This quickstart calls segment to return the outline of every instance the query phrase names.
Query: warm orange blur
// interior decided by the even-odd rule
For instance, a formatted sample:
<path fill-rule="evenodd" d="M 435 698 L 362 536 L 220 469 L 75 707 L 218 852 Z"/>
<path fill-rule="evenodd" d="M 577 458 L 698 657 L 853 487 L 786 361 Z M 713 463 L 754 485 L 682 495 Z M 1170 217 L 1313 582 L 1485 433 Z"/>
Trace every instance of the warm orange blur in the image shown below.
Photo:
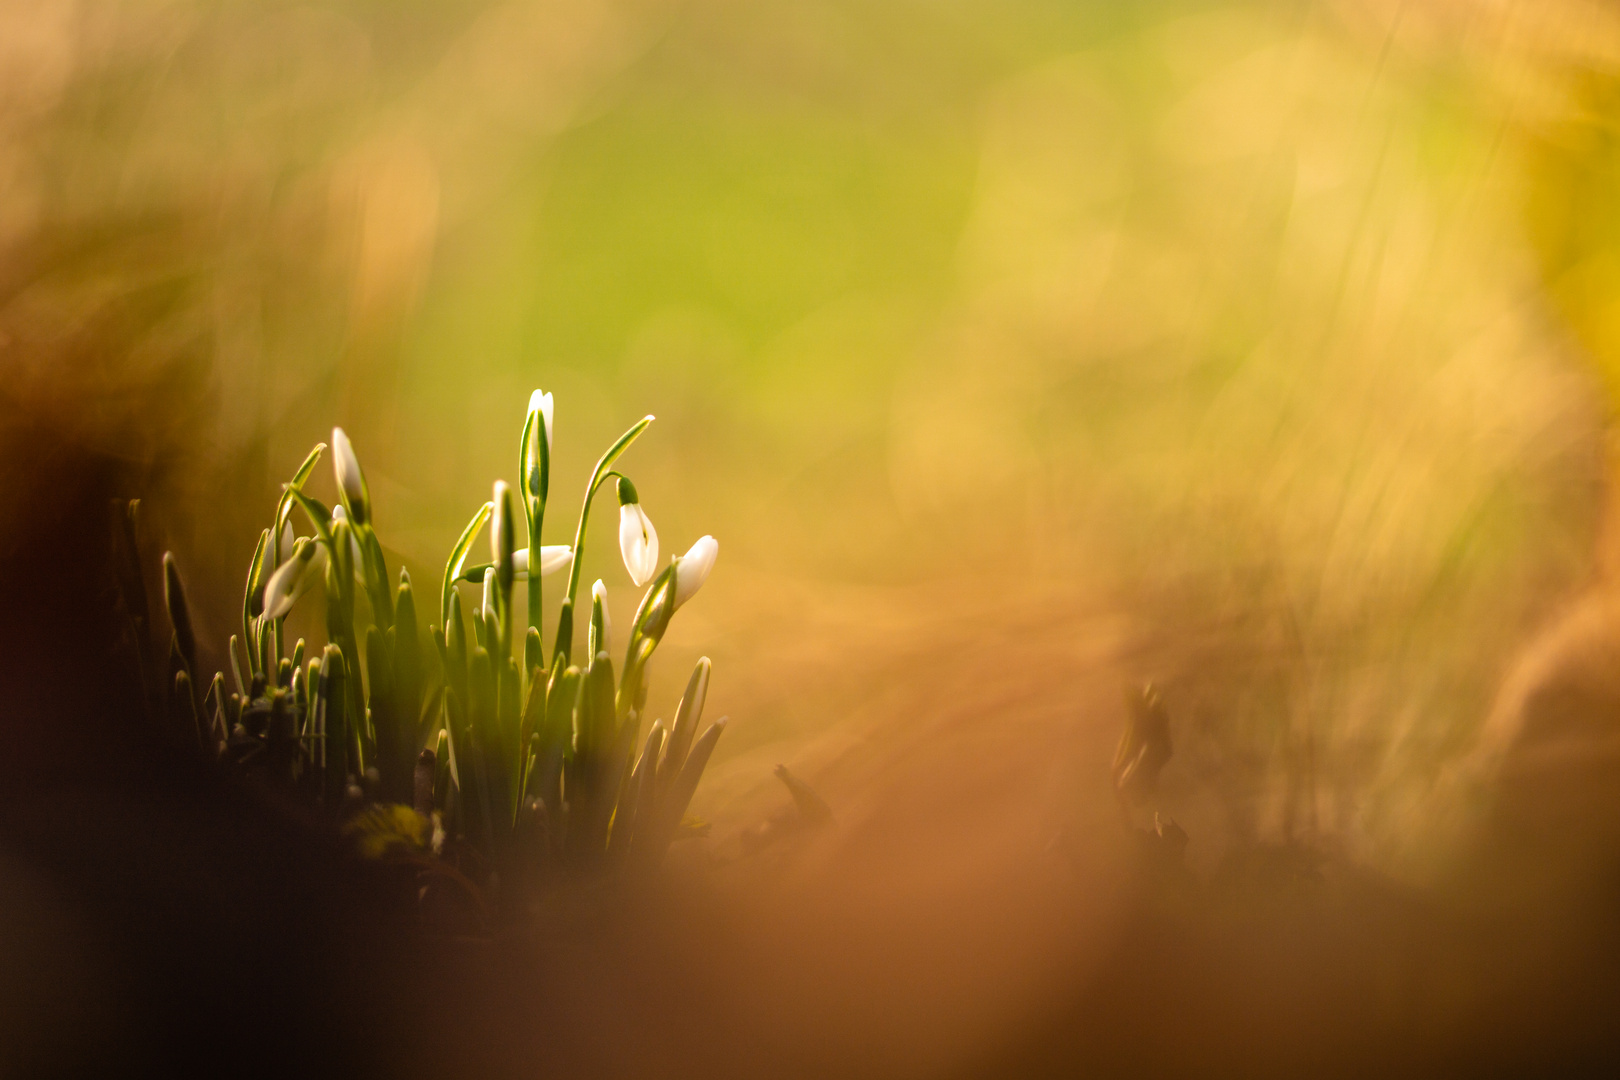
<path fill-rule="evenodd" d="M 524 407 L 535 386 L 556 393 L 558 430 L 547 543 L 566 540 L 590 463 L 613 436 L 645 412 L 660 418 L 624 461 L 670 554 L 707 532 L 721 539 L 719 567 L 657 657 L 650 715 L 668 716 L 696 656 L 715 659 L 709 711 L 733 720 L 692 807 L 712 830 L 679 846 L 661 891 L 558 913 L 556 933 L 496 958 L 448 947 L 444 1019 L 478 1048 L 455 1060 L 504 1073 L 927 1077 L 1099 1073 L 1353 1074 L 1393 1059 L 1414 1073 L 1580 1059 L 1603 1049 L 1602 1005 L 1616 993 L 1612 868 L 1620 851 L 1620 613 L 1610 424 L 1620 393 L 1620 11 L 1587 0 L 1168 0 L 1123 4 L 541 0 L 318 4 L 0 0 L 0 548 L 9 560 L 61 524 L 38 477 L 94 475 L 83 490 L 141 496 L 186 570 L 211 666 L 224 666 L 249 554 L 283 480 L 335 423 L 355 437 L 390 558 L 431 582 L 468 514 L 514 468 Z M 1130 687 L 1162 692 L 1175 752 L 1152 796 L 1122 807 L 1108 775 Z M 0 850 L 0 912 L 37 913 L 47 942 L 83 936 L 51 873 Z M 586 551 L 624 621 L 636 604 L 604 516 Z M 797 828 L 780 763 L 832 806 L 833 826 Z M 1142 854 L 1155 812 L 1187 832 L 1185 865 Z M 74 946 L 62 970 L 95 972 L 96 951 Z M 0 1021 L 4 1041 L 48 1021 Z"/>

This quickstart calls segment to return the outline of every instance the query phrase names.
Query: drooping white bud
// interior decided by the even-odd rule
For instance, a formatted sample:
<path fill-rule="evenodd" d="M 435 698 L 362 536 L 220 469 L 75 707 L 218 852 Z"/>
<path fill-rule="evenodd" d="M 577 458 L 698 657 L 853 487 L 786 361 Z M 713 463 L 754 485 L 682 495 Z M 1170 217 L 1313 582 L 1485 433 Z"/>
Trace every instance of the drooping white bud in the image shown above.
<path fill-rule="evenodd" d="M 323 574 L 326 558 L 325 547 L 308 537 L 297 540 L 290 555 L 272 575 L 265 588 L 264 608 L 266 616 L 272 619 L 284 618 L 301 595 Z"/>
<path fill-rule="evenodd" d="M 677 558 L 675 564 L 675 580 L 674 605 L 677 609 L 693 596 L 704 583 L 712 571 L 718 554 L 718 543 L 712 536 L 706 535 L 695 542 L 685 555 Z"/>
<path fill-rule="evenodd" d="M 618 483 L 618 495 L 621 513 L 619 541 L 624 564 L 634 584 L 641 586 L 651 579 L 658 567 L 659 542 L 656 531 L 641 505 L 634 485 L 627 479 L 621 477 Z"/>

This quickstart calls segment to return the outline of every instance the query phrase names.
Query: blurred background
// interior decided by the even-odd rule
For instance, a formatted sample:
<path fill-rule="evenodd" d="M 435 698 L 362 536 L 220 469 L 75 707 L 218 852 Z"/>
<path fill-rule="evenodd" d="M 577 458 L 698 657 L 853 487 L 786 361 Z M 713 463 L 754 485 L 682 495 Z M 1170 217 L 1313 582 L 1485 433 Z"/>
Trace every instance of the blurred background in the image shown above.
<path fill-rule="evenodd" d="M 1461 858 L 1548 682 L 1580 684 L 1555 727 L 1583 761 L 1611 750 L 1613 632 L 1605 588 L 1609 418 L 1620 382 L 1620 8 L 1593 0 L 826 0 L 348 0 L 332 3 L 0 0 L 0 403 L 132 464 L 187 573 L 203 636 L 222 665 L 249 555 L 282 482 L 335 423 L 346 427 L 366 468 L 388 554 L 431 583 L 461 526 L 500 476 L 511 480 L 529 391 L 555 392 L 557 437 L 547 542 L 567 541 L 588 469 L 612 437 L 646 412 L 659 419 L 624 460 L 669 554 L 712 532 L 722 545 L 717 571 L 660 654 L 651 715 L 666 715 L 694 656 L 715 657 L 711 710 L 734 718 L 696 805 L 723 841 L 782 801 L 769 767 L 783 761 L 818 787 L 856 832 L 955 813 L 988 852 L 1015 834 L 1038 844 L 1105 795 L 1123 685 L 1152 678 L 1164 692 L 1176 747 L 1159 806 L 1185 826 L 1201 873 L 1254 846 L 1305 844 L 1408 881 L 1432 882 Z M 621 621 L 635 609 L 607 510 L 589 546 L 585 580 L 603 576 Z M 931 871 L 874 887 L 874 896 L 935 894 L 951 860 L 985 854 L 955 833 L 924 855 Z"/>

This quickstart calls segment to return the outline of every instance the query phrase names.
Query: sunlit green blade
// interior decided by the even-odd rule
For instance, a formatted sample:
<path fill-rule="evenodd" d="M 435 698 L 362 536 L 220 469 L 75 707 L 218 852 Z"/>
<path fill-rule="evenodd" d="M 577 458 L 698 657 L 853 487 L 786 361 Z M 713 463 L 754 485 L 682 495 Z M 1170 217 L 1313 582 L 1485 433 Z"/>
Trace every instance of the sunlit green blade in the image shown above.
<path fill-rule="evenodd" d="M 171 700 L 177 735 L 194 739 L 200 750 L 211 756 L 212 749 L 206 726 L 199 711 L 191 679 L 185 669 L 174 672 L 173 692 Z"/>
<path fill-rule="evenodd" d="M 261 613 L 263 608 L 263 590 L 269 576 L 265 563 L 271 530 L 263 530 L 251 560 L 244 594 L 243 611 L 243 641 L 247 643 L 255 640 L 251 625 L 253 619 Z"/>
<path fill-rule="evenodd" d="M 163 558 L 165 604 L 176 641 L 188 672 L 196 671 L 196 642 L 191 615 L 177 565 L 172 553 L 165 552 Z"/>
<path fill-rule="evenodd" d="M 564 761 L 571 755 L 573 733 L 582 679 L 580 668 L 554 669 L 546 695 L 545 719 L 538 733 L 540 737 L 535 776 L 528 784 L 529 791 L 544 800 L 551 812 L 554 833 L 562 827 L 561 780 Z"/>
<path fill-rule="evenodd" d="M 338 646 L 329 644 L 325 648 L 320 669 L 316 733 L 320 740 L 324 782 L 323 789 L 326 802 L 333 807 L 341 804 L 347 784 L 350 739 L 346 711 L 348 675 L 342 651 Z"/>
<path fill-rule="evenodd" d="M 649 813 L 655 809 L 654 794 L 654 782 L 666 733 L 661 723 L 655 723 L 644 743 L 614 814 L 609 837 L 609 852 L 615 854 L 627 853 L 633 846 L 644 808 Z"/>
<path fill-rule="evenodd" d="M 416 746 L 430 745 L 440 719 L 444 689 L 443 684 L 437 684 L 430 691 L 420 710 L 415 741 Z"/>
<path fill-rule="evenodd" d="M 531 625 L 525 635 L 524 662 L 524 670 L 530 679 L 543 682 L 545 675 L 543 668 L 544 660 L 540 634 L 537 628 Z"/>
<path fill-rule="evenodd" d="M 670 789 L 660 803 L 659 814 L 663 831 L 655 839 L 655 846 L 650 853 L 655 859 L 660 858 L 679 827 L 714 749 L 728 722 L 728 718 L 722 717 L 707 729 L 695 742 L 681 770 Z"/>
<path fill-rule="evenodd" d="M 441 812 L 445 811 L 448 792 L 453 776 L 448 732 L 442 726 L 437 732 L 433 748 L 435 753 L 436 765 L 432 798 L 434 808 Z"/>
<path fill-rule="evenodd" d="M 526 688 L 521 715 L 518 740 L 519 746 L 527 746 L 531 737 L 538 734 L 545 720 L 545 709 L 546 689 L 543 673 L 535 673 L 530 679 Z"/>
<path fill-rule="evenodd" d="M 552 661 L 552 667 L 566 667 L 568 664 L 573 627 L 573 605 L 571 600 L 565 598 L 560 607 Z"/>
<path fill-rule="evenodd" d="M 318 539 L 328 547 L 328 553 L 335 561 L 339 554 L 334 548 L 331 514 L 324 504 L 303 493 L 299 488 L 285 485 L 284 490 L 304 512 L 314 529 Z M 347 557 L 348 552 L 343 552 L 343 557 Z"/>
<path fill-rule="evenodd" d="M 437 771 L 437 763 L 435 751 L 429 748 L 424 748 L 418 753 L 413 773 L 412 796 L 411 804 L 420 814 L 427 816 L 433 812 L 434 784 Z"/>
<path fill-rule="evenodd" d="M 231 635 L 229 642 L 229 660 L 234 680 L 237 688 L 237 692 L 245 696 L 248 694 L 249 684 L 243 674 L 244 668 L 252 670 L 242 639 L 235 635 Z"/>
<path fill-rule="evenodd" d="M 279 539 L 281 531 L 285 525 L 295 504 L 288 489 L 302 490 L 304 484 L 313 471 L 326 447 L 326 443 L 317 443 L 304 460 L 288 484 L 284 485 L 283 493 L 278 502 L 273 528 L 272 539 Z"/>
<path fill-rule="evenodd" d="M 405 569 L 401 567 L 400 580 L 395 600 L 392 647 L 393 679 L 401 719 L 409 724 L 405 736 L 413 751 L 420 748 L 424 734 L 420 729 L 425 679 L 421 636 L 410 578 Z"/>
<path fill-rule="evenodd" d="M 373 625 L 367 629 L 365 640 L 368 710 L 376 744 L 374 764 L 379 771 L 381 783 L 380 801 L 393 803 L 410 802 L 415 750 L 405 734 L 394 696 L 391 650 L 384 631 Z M 414 728 L 415 712 L 410 717 Z"/>
<path fill-rule="evenodd" d="M 459 595 L 452 595 L 446 640 L 446 679 L 465 703 L 468 694 L 467 675 L 468 642 L 462 610 L 462 603 Z"/>
<path fill-rule="evenodd" d="M 699 659 L 692 672 L 678 707 L 667 746 L 657 772 L 657 789 L 662 793 L 671 789 L 685 762 L 700 722 L 712 670 L 712 662 L 706 657 Z"/>
<path fill-rule="evenodd" d="M 326 444 L 318 441 L 295 472 L 290 482 L 290 486 L 296 489 L 300 489 L 312 473 L 326 448 Z"/>
<path fill-rule="evenodd" d="M 441 622 L 448 625 L 450 617 L 450 600 L 456 578 L 461 572 L 472 544 L 493 510 L 493 503 L 486 502 L 475 513 L 453 547 L 447 561 L 441 589 Z"/>
<path fill-rule="evenodd" d="M 363 565 L 363 576 L 368 599 L 372 606 L 374 620 L 385 629 L 393 625 L 393 600 L 385 556 L 374 530 L 370 526 L 358 529 Z"/>

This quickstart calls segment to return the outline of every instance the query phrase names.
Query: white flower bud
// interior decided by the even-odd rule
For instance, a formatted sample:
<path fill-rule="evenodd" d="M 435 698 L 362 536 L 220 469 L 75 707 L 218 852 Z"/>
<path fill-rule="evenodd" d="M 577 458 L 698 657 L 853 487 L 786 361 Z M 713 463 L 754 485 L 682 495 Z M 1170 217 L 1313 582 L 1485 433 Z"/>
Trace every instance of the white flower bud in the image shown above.
<path fill-rule="evenodd" d="M 530 414 L 539 413 L 543 424 L 548 456 L 553 447 L 553 397 L 551 393 L 543 393 L 537 388 L 531 395 L 528 411 Z"/>
<path fill-rule="evenodd" d="M 291 558 L 296 540 L 296 535 L 290 519 L 284 523 L 279 542 L 278 554 L 279 562 L 283 563 Z"/>
<path fill-rule="evenodd" d="M 593 583 L 592 589 L 593 605 L 600 607 L 602 632 L 600 640 L 596 643 L 595 652 L 605 651 L 612 653 L 612 644 L 611 621 L 607 598 L 607 592 L 605 584 L 600 578 Z"/>
<path fill-rule="evenodd" d="M 264 606 L 265 614 L 272 619 L 284 618 L 299 597 L 323 574 L 326 558 L 325 547 L 311 539 L 305 538 L 296 542 L 290 555 L 272 575 L 265 588 Z"/>
<path fill-rule="evenodd" d="M 648 516 L 640 504 L 635 487 L 628 479 L 620 478 L 617 486 L 621 513 L 619 540 L 623 560 L 633 582 L 638 586 L 646 583 L 657 572 L 659 545 L 657 534 Z"/>
<path fill-rule="evenodd" d="M 568 545 L 545 545 L 540 550 L 541 570 L 542 576 L 550 576 L 559 571 L 566 571 L 572 563 L 572 548 Z M 513 563 L 516 580 L 527 579 L 529 567 L 529 552 L 527 548 L 519 548 L 513 552 Z"/>
<path fill-rule="evenodd" d="M 685 555 L 677 558 L 675 565 L 675 582 L 674 605 L 677 609 L 693 596 L 707 579 L 713 569 L 718 553 L 718 543 L 712 536 L 706 535 L 695 542 Z"/>
<path fill-rule="evenodd" d="M 332 435 L 335 477 L 345 502 L 354 512 L 354 524 L 364 525 L 369 517 L 366 501 L 366 489 L 360 466 L 349 439 L 341 427 L 334 427 Z"/>

